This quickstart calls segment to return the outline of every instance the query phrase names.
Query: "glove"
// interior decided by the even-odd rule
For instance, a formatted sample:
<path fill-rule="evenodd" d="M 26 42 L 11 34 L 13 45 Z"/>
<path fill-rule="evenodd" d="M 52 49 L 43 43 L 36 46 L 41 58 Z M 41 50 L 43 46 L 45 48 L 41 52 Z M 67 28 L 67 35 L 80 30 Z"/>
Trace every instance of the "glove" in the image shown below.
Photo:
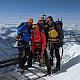
<path fill-rule="evenodd" d="M 18 41 L 22 40 L 21 36 L 16 36 L 16 41 Z"/>

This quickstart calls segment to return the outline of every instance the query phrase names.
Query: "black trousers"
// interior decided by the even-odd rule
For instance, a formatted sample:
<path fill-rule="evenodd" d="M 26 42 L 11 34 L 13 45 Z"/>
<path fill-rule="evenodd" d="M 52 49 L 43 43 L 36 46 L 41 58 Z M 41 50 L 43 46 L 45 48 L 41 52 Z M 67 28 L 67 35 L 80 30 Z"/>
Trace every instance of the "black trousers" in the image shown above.
<path fill-rule="evenodd" d="M 26 62 L 28 62 L 30 52 L 30 48 L 28 43 L 24 41 L 20 41 L 19 43 L 18 41 L 18 45 L 19 55 L 19 67 L 22 68 L 23 68 Z"/>
<path fill-rule="evenodd" d="M 60 68 L 60 57 L 59 50 L 59 46 L 54 44 L 52 44 L 51 47 L 50 51 L 51 59 L 50 61 L 52 66 L 53 66 L 53 54 L 55 54 L 57 62 L 56 63 L 56 68 Z"/>
<path fill-rule="evenodd" d="M 35 52 L 33 56 L 35 62 L 38 58 L 38 61 L 41 54 L 41 48 L 37 48 L 33 50 L 35 51 L 33 52 Z"/>

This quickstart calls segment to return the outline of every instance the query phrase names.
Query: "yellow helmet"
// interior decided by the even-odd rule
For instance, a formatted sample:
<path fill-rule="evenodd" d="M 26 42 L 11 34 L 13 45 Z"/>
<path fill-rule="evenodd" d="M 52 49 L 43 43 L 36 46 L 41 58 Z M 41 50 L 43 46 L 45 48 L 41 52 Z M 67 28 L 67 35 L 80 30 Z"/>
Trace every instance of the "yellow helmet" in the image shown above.
<path fill-rule="evenodd" d="M 44 17 L 40 17 L 39 20 L 40 22 L 40 20 L 44 20 Z"/>
<path fill-rule="evenodd" d="M 28 22 L 33 23 L 33 19 L 32 18 L 28 18 Z"/>
<path fill-rule="evenodd" d="M 32 27 L 33 29 L 38 28 L 38 27 L 35 23 Z"/>

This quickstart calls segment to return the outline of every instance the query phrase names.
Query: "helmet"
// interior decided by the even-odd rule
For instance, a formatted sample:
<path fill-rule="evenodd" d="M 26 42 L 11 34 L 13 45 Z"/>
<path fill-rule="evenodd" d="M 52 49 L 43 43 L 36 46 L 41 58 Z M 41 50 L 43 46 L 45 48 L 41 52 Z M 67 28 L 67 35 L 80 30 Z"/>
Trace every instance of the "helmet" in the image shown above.
<path fill-rule="evenodd" d="M 48 16 L 46 20 L 47 21 L 51 20 L 52 22 L 53 20 L 54 19 L 50 16 Z"/>
<path fill-rule="evenodd" d="M 44 17 L 40 17 L 39 20 L 40 22 L 40 20 L 44 20 Z"/>
<path fill-rule="evenodd" d="M 28 22 L 33 23 L 33 19 L 32 18 L 28 18 Z"/>
<path fill-rule="evenodd" d="M 38 27 L 35 23 L 32 27 L 33 29 L 38 28 Z"/>

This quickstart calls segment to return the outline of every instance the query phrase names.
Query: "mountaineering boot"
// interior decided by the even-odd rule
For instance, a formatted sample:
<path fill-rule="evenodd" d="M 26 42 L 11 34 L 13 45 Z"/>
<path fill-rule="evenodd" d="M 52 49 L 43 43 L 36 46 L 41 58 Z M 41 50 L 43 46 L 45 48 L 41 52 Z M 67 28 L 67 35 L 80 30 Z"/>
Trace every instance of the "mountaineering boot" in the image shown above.
<path fill-rule="evenodd" d="M 23 68 L 23 70 L 27 70 L 28 69 L 28 65 L 25 65 Z"/>
<path fill-rule="evenodd" d="M 51 75 L 51 71 L 52 70 L 48 71 L 47 75 Z"/>
<path fill-rule="evenodd" d="M 45 65 L 45 60 L 43 55 L 41 58 L 40 56 L 40 59 L 39 66 L 44 67 Z"/>
<path fill-rule="evenodd" d="M 57 67 L 52 71 L 55 73 L 60 70 L 60 69 L 61 68 Z"/>

